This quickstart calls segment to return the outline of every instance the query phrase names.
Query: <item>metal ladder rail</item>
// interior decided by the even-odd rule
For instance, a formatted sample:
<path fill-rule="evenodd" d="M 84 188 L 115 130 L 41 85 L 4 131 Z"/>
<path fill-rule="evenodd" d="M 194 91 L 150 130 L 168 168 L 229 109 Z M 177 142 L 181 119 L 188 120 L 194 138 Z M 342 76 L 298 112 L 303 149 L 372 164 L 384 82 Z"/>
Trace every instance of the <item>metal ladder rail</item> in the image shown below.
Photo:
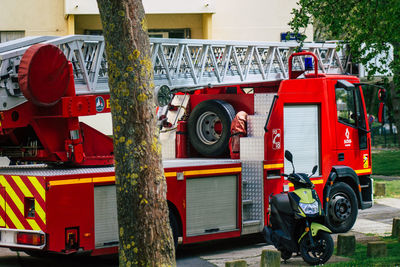
<path fill-rule="evenodd" d="M 261 43 L 239 42 L 222 42 L 203 40 L 189 40 L 185 42 L 180 41 L 174 43 L 169 40 L 163 39 L 153 40 L 152 51 L 152 61 L 155 71 L 155 84 L 168 84 L 171 88 L 188 87 L 202 87 L 210 85 L 216 85 L 250 83 L 287 78 L 287 59 L 294 50 L 297 45 L 296 43 Z M 305 44 L 304 49 L 316 52 L 320 62 L 319 67 L 321 73 L 343 73 L 343 67 L 341 61 L 337 60 L 336 44 Z M 332 54 L 336 56 L 334 61 L 327 56 Z M 299 68 L 304 68 L 303 62 L 298 62 Z M 196 56 L 201 53 L 200 57 Z"/>
<path fill-rule="evenodd" d="M 34 36 L 32 37 L 26 37 L 10 41 L 4 43 L 0 43 L 0 53 L 2 53 L 8 51 L 13 50 L 24 47 L 50 40 L 50 39 L 54 39 L 57 37 L 53 36 Z"/>
<path fill-rule="evenodd" d="M 151 38 L 151 58 L 154 68 L 154 79 L 156 85 L 167 85 L 176 90 L 222 85 L 254 83 L 288 78 L 288 69 L 287 59 L 298 45 L 297 43 L 225 41 L 182 39 L 165 39 Z M 73 64 L 76 88 L 77 94 L 100 93 L 105 93 L 109 91 L 108 85 L 107 66 L 104 50 L 105 44 L 102 36 L 75 35 L 62 37 L 45 37 L 43 43 L 50 43 L 59 47 Z M 0 98 L 3 102 L 7 96 L 23 97 L 19 91 L 18 83 L 16 79 L 18 66 L 22 56 L 31 44 L 17 41 L 18 45 L 10 45 L 10 49 L 3 48 L 3 52 L 0 52 Z M 302 49 L 315 52 L 320 62 L 319 67 L 321 73 L 343 73 L 344 69 L 334 44 L 306 43 Z M 305 68 L 301 60 L 295 60 L 294 66 L 298 68 Z M 24 100 L 14 100 L 10 102 L 24 102 Z M 8 103 L 13 106 L 17 103 Z M 0 105 L 0 110 L 5 108 Z"/>

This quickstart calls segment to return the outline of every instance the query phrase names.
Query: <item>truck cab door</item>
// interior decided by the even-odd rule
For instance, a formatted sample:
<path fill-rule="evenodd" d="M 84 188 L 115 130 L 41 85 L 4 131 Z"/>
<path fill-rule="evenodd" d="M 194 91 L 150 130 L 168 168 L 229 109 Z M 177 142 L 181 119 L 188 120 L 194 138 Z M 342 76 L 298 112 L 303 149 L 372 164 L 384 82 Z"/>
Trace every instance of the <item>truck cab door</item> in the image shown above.
<path fill-rule="evenodd" d="M 336 140 L 338 156 L 338 164 L 350 166 L 354 169 L 365 168 L 369 163 L 368 131 L 366 121 L 365 106 L 363 100 L 362 92 L 359 87 L 343 80 L 339 80 L 335 87 L 336 108 L 337 112 L 336 131 Z"/>

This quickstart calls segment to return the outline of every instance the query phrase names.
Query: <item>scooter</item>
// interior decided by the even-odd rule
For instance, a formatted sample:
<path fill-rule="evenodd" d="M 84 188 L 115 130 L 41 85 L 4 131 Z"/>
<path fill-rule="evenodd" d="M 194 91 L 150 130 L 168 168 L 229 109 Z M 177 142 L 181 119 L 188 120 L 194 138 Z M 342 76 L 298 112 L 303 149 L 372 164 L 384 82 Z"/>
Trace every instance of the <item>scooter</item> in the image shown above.
<path fill-rule="evenodd" d="M 281 253 L 281 258 L 285 261 L 292 257 L 292 253 L 300 253 L 304 261 L 311 265 L 323 264 L 329 260 L 333 253 L 334 245 L 331 235 L 332 232 L 324 225 L 324 216 L 321 204 L 310 178 L 316 171 L 318 167 L 314 166 L 311 176 L 304 173 L 295 173 L 292 154 L 288 151 L 285 151 L 285 157 L 292 165 L 293 169 L 293 173 L 289 174 L 282 174 L 290 182 L 294 185 L 294 191 L 287 193 L 283 193 L 271 195 L 269 200 L 270 210 L 269 225 L 264 228 L 264 237 L 267 243 L 276 247 Z"/>

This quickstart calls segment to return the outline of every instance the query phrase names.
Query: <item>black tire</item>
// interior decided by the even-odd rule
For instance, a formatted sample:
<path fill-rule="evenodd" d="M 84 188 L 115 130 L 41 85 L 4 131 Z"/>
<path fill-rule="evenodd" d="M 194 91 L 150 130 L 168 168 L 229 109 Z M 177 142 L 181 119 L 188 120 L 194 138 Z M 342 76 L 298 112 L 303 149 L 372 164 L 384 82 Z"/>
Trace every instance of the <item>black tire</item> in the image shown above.
<path fill-rule="evenodd" d="M 179 226 L 176 218 L 172 211 L 170 209 L 169 214 L 170 226 L 172 231 L 174 243 L 175 250 L 176 252 L 178 244 L 179 230 Z"/>
<path fill-rule="evenodd" d="M 326 217 L 326 225 L 332 232 L 337 233 L 341 233 L 348 232 L 353 226 L 357 218 L 358 212 L 358 203 L 357 198 L 352 188 L 347 184 L 342 182 L 338 182 L 333 185 L 330 192 L 329 197 L 329 201 L 327 206 Z"/>
<path fill-rule="evenodd" d="M 235 110 L 229 103 L 219 100 L 207 100 L 197 105 L 190 114 L 188 122 L 188 133 L 190 142 L 197 152 L 207 157 L 212 157 L 224 155 L 228 152 L 228 147 L 230 136 L 230 129 L 231 123 L 235 116 Z M 219 133 L 214 126 L 219 122 L 222 128 Z"/>
<path fill-rule="evenodd" d="M 300 252 L 302 257 L 304 261 L 311 265 L 316 265 L 323 264 L 329 260 L 333 253 L 334 248 L 334 244 L 331 236 L 328 232 L 319 231 L 316 236 L 313 237 L 314 247 L 311 246 L 309 234 L 306 234 L 303 238 L 300 243 Z"/>

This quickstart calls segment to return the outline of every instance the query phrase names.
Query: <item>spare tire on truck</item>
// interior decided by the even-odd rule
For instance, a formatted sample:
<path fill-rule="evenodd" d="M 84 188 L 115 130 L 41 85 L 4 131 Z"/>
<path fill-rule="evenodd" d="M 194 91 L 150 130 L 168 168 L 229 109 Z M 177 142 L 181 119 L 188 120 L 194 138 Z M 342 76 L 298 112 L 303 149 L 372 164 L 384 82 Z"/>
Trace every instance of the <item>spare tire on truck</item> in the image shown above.
<path fill-rule="evenodd" d="M 206 157 L 213 157 L 220 156 L 227 153 L 230 135 L 230 129 L 231 123 L 235 115 L 235 111 L 231 104 L 220 100 L 207 100 L 197 105 L 190 114 L 188 122 L 188 133 L 190 142 L 197 152 Z"/>

